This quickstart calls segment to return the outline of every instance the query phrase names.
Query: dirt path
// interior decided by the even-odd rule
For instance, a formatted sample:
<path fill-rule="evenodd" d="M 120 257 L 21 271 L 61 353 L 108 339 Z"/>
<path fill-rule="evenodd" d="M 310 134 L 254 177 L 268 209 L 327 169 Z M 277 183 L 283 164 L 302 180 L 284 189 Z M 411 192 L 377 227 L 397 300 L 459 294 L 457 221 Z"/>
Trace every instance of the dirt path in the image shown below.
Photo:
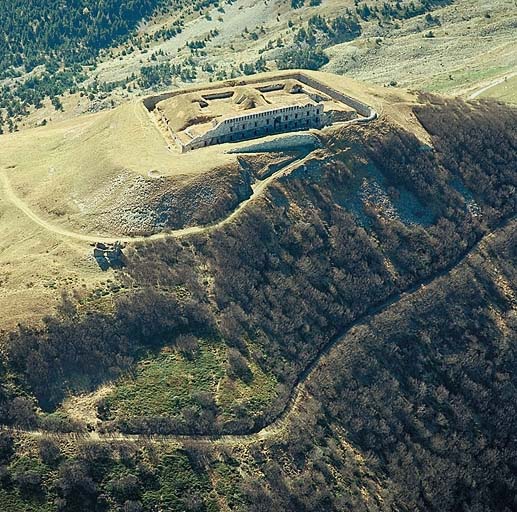
<path fill-rule="evenodd" d="M 72 433 L 53 433 L 37 430 L 27 430 L 4 427 L 0 429 L 37 437 L 49 436 L 64 439 L 70 439 L 100 441 L 108 442 L 113 441 L 135 442 L 142 441 L 164 441 L 182 443 L 186 441 L 190 443 L 205 444 L 239 445 L 256 443 L 271 438 L 279 436 L 286 430 L 291 416 L 302 409 L 308 397 L 308 385 L 314 377 L 318 369 L 346 337 L 360 327 L 366 325 L 377 315 L 383 313 L 391 308 L 398 308 L 400 304 L 410 300 L 425 287 L 457 271 L 458 267 L 466 262 L 489 243 L 494 238 L 496 233 L 504 229 L 516 219 L 515 215 L 502 222 L 495 228 L 484 236 L 454 262 L 434 276 L 420 281 L 407 290 L 391 297 L 381 304 L 375 305 L 348 326 L 344 332 L 333 338 L 309 361 L 304 370 L 300 373 L 282 410 L 270 423 L 257 431 L 239 434 L 205 435 L 155 435 L 151 436 L 116 433 L 112 434 L 100 434 L 96 432 Z"/>
<path fill-rule="evenodd" d="M 516 216 L 506 220 L 483 237 L 447 268 L 430 278 L 422 280 L 404 292 L 393 296 L 382 303 L 371 307 L 362 315 L 348 326 L 344 332 L 329 341 L 307 364 L 299 375 L 283 408 L 270 423 L 254 432 L 203 436 L 199 435 L 161 435 L 151 436 L 116 433 L 112 434 L 100 434 L 96 432 L 72 433 L 54 433 L 38 430 L 11 429 L 7 427 L 0 427 L 0 429 L 36 437 L 51 436 L 61 439 L 91 440 L 108 442 L 117 441 L 135 442 L 150 440 L 182 443 L 186 441 L 201 444 L 250 444 L 281 435 L 286 430 L 291 416 L 303 407 L 308 395 L 308 385 L 314 377 L 318 369 L 335 348 L 353 331 L 371 321 L 373 317 L 409 300 L 424 287 L 452 273 L 478 250 L 486 245 L 494 236 L 497 231 L 504 229 Z M 300 158 L 280 169 L 265 179 L 254 184 L 249 198 L 238 205 L 232 213 L 221 221 L 205 226 L 196 226 L 157 234 L 146 237 L 116 237 L 80 234 L 52 224 L 39 216 L 14 193 L 5 172 L 0 172 L 5 196 L 11 203 L 34 222 L 51 233 L 85 242 L 139 242 L 186 236 L 210 231 L 221 227 L 235 219 L 247 206 L 252 201 L 262 196 L 272 182 L 291 173 L 315 157 L 315 150 L 304 157 Z M 373 112 L 370 121 L 376 118 L 377 114 Z"/>
<path fill-rule="evenodd" d="M 331 353 L 351 332 L 370 321 L 373 317 L 409 300 L 424 287 L 452 273 L 478 250 L 486 245 L 494 236 L 496 232 L 503 229 L 514 220 L 515 216 L 506 220 L 483 237 L 447 268 L 432 277 L 420 281 L 404 292 L 393 296 L 382 303 L 371 307 L 362 315 L 348 326 L 344 332 L 329 341 L 307 364 L 293 385 L 290 395 L 283 408 L 270 423 L 254 432 L 203 436 L 199 435 L 159 435 L 153 436 L 121 434 L 100 434 L 96 432 L 72 433 L 54 433 L 38 430 L 11 429 L 7 427 L 0 427 L 0 429 L 36 437 L 51 436 L 61 439 L 91 440 L 108 442 L 115 441 L 133 442 L 150 440 L 182 443 L 186 441 L 201 444 L 250 444 L 281 435 L 286 430 L 291 416 L 303 407 L 308 395 L 307 389 L 317 370 Z M 112 243 L 117 241 L 134 242 L 165 239 L 169 237 L 181 237 L 217 229 L 234 220 L 247 206 L 252 201 L 262 196 L 269 185 L 276 180 L 291 173 L 302 166 L 309 160 L 315 158 L 315 150 L 304 157 L 300 158 L 280 169 L 265 179 L 254 184 L 251 196 L 240 204 L 229 216 L 218 222 L 209 225 L 191 227 L 144 237 L 115 237 L 79 234 L 52 224 L 39 216 L 14 193 L 5 172 L 0 172 L 5 195 L 8 200 L 35 223 L 54 234 L 87 242 L 103 241 Z M 376 118 L 377 114 L 373 112 L 371 120 Z"/>
<path fill-rule="evenodd" d="M 110 244 L 118 242 L 129 243 L 161 240 L 171 237 L 177 238 L 204 233 L 220 228 L 233 220 L 253 201 L 262 196 L 270 184 L 280 178 L 289 174 L 314 157 L 315 150 L 304 157 L 298 158 L 264 179 L 256 182 L 252 186 L 252 193 L 249 198 L 241 202 L 234 211 L 222 220 L 209 224 L 178 229 L 145 236 L 115 236 L 100 234 L 84 234 L 75 232 L 46 220 L 33 211 L 30 206 L 17 196 L 10 183 L 5 169 L 0 171 L 0 177 L 2 182 L 5 198 L 30 219 L 44 229 L 59 236 L 91 243 L 103 242 Z M 336 123 L 336 127 L 342 127 L 354 124 L 364 124 L 374 121 L 378 116 L 377 112 L 371 108 L 369 117 L 356 119 L 340 123 Z M 150 123 L 151 128 L 159 131 L 158 127 Z"/>
<path fill-rule="evenodd" d="M 512 78 L 517 75 L 517 72 L 513 72 L 509 74 L 494 80 L 488 84 L 475 91 L 467 97 L 469 99 L 474 99 L 481 95 L 492 88 L 504 82 L 508 79 Z"/>
<path fill-rule="evenodd" d="M 125 242 L 125 243 L 161 240 L 171 237 L 178 238 L 203 233 L 220 228 L 233 220 L 253 201 L 262 196 L 269 185 L 276 180 L 291 173 L 296 169 L 302 166 L 305 162 L 314 157 L 314 151 L 302 158 L 301 157 L 275 172 L 268 177 L 252 185 L 252 193 L 249 198 L 241 202 L 230 215 L 221 220 L 214 223 L 201 226 L 194 226 L 155 234 L 147 236 L 122 236 L 116 237 L 100 234 L 81 234 L 50 222 L 41 217 L 36 213 L 20 198 L 15 193 L 10 183 L 6 171 L 0 172 L 5 198 L 30 219 L 44 229 L 56 235 L 90 243 L 102 242 L 106 243 Z"/>

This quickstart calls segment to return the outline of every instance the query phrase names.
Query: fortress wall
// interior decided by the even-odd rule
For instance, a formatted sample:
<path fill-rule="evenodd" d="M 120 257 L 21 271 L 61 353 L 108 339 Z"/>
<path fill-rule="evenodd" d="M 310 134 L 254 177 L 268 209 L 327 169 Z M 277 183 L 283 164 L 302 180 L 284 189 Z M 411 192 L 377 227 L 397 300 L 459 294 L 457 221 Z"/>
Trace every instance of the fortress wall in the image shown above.
<path fill-rule="evenodd" d="M 315 135 L 311 133 L 287 133 L 274 135 L 265 140 L 255 141 L 243 147 L 235 148 L 229 151 L 230 154 L 267 152 L 288 151 L 304 148 L 316 148 L 322 146 L 320 139 Z"/>
<path fill-rule="evenodd" d="M 294 71 L 276 75 L 268 80 L 297 80 L 306 85 L 322 92 L 334 99 L 352 107 L 360 114 L 368 118 L 371 116 L 373 111 L 370 106 L 335 89 L 299 71 Z M 196 86 L 191 88 L 168 92 L 161 94 L 147 97 L 142 100 L 148 111 L 153 111 L 159 102 L 184 93 L 189 92 L 208 91 L 220 89 L 223 87 L 232 87 L 260 83 L 264 81 L 264 77 L 258 77 L 256 78 L 249 78 L 239 81 L 235 80 L 217 84 L 212 84 Z M 221 94 L 228 94 L 226 92 Z"/>
<path fill-rule="evenodd" d="M 261 112 L 256 112 L 224 120 L 202 135 L 193 139 L 181 147 L 184 151 L 221 143 L 232 142 L 255 138 L 267 135 L 314 128 L 321 128 L 323 121 L 323 111 L 320 105 L 305 105 L 282 107 Z"/>
<path fill-rule="evenodd" d="M 158 95 L 151 96 L 143 98 L 143 103 L 149 112 L 154 111 L 155 108 L 157 104 L 158 103 L 162 101 L 170 98 L 176 95 L 175 92 L 168 92 Z"/>
<path fill-rule="evenodd" d="M 163 127 L 167 130 L 169 134 L 176 144 L 180 147 L 182 147 L 182 143 L 180 139 L 177 134 L 173 131 L 169 124 L 169 121 L 165 115 L 159 110 L 158 109 L 157 113 L 159 120 L 163 125 Z"/>
<path fill-rule="evenodd" d="M 364 103 L 341 92 L 334 89 L 327 85 L 320 82 L 313 78 L 302 73 L 297 74 L 297 78 L 300 82 L 326 94 L 332 98 L 338 101 L 350 106 L 363 116 L 368 117 L 371 115 L 372 111 L 371 107 Z"/>
<path fill-rule="evenodd" d="M 280 107 L 261 115 L 253 114 L 240 116 L 218 124 L 204 134 L 191 140 L 191 141 L 184 145 L 168 126 L 169 131 L 174 139 L 184 151 L 209 145 L 258 137 L 270 134 L 310 128 L 320 128 L 323 122 L 319 117 L 320 113 L 317 106 L 308 105 L 301 108 L 314 110 L 308 124 L 301 123 L 299 119 L 295 120 L 293 110 L 297 107 Z M 364 117 L 349 122 L 366 122 L 375 118 L 377 114 L 370 106 L 329 86 L 310 76 L 300 71 L 292 71 L 266 78 L 262 76 L 238 81 L 228 81 L 224 83 L 197 86 L 186 89 L 182 89 L 144 98 L 143 103 L 149 111 L 153 111 L 159 102 L 185 93 L 215 91 L 202 96 L 207 99 L 212 99 L 228 97 L 229 91 L 220 91 L 221 88 L 235 87 L 242 85 L 260 84 L 266 80 L 276 81 L 295 80 L 320 92 L 339 102 L 348 105 Z M 279 115 L 285 116 L 286 112 L 289 117 L 279 124 L 273 125 L 266 122 L 267 118 L 271 121 Z M 229 129 L 233 122 L 238 123 L 244 122 L 244 126 L 234 131 Z M 275 83 L 261 87 L 262 91 L 267 89 L 274 90 L 278 87 Z M 254 125 L 248 128 L 245 123 L 252 118 Z"/>

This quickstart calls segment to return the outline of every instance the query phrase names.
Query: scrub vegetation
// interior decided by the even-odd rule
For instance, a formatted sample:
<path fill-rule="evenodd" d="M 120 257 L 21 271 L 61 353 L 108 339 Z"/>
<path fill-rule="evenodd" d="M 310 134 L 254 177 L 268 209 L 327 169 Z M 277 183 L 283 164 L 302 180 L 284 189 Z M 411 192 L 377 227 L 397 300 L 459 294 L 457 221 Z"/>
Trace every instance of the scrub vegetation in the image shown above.
<path fill-rule="evenodd" d="M 14 510 L 47 510 L 51 503 L 66 510 L 134 510 L 305 510 L 453 510 L 467 501 L 475 508 L 514 507 L 512 406 L 515 402 L 514 364 L 515 249 L 515 110 L 494 102 L 466 102 L 424 94 L 412 110 L 431 138 L 428 144 L 386 118 L 368 126 L 329 133 L 320 156 L 278 182 L 231 223 L 213 233 L 140 244 L 126 252 L 126 267 L 116 275 L 125 292 L 115 299 L 112 311 L 96 311 L 94 301 L 84 308 L 65 295 L 59 314 L 37 328 L 24 325 L 4 339 L 1 421 L 8 426 L 49 432 L 41 437 L 9 430 L 1 434 L 2 498 Z M 68 394 L 90 392 L 109 380 L 111 388 L 96 403 L 94 425 L 67 417 L 59 406 Z M 103 432 L 184 435 L 160 441 L 79 441 L 62 431 L 94 429 Z M 307 378 L 303 406 L 289 412 L 284 423 L 257 442 L 251 434 L 274 422 L 285 408 L 294 385 Z M 408 216 L 401 202 L 409 197 L 422 213 Z M 378 184 L 365 191 L 364 180 Z M 313 373 L 303 371 L 314 361 Z"/>

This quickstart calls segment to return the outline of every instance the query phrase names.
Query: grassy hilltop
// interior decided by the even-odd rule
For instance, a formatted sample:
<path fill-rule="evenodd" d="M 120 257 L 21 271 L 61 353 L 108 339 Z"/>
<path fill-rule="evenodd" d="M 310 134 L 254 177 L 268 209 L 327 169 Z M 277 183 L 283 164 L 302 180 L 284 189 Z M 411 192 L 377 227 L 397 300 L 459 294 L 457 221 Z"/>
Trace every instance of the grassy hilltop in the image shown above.
<path fill-rule="evenodd" d="M 511 511 L 517 509 L 516 458 L 517 340 L 516 105 L 515 0 L 324 0 L 74 1 L 70 2 L 6 0 L 0 22 L 0 509 L 10 512 L 315 511 Z M 273 151 L 257 151 L 257 140 L 219 145 L 181 154 L 141 100 L 148 95 L 188 87 L 240 84 L 260 72 L 265 81 L 296 68 L 369 105 L 379 116 L 372 121 L 265 138 Z"/>
<path fill-rule="evenodd" d="M 135 100 L 108 111 L 85 115 L 50 125 L 2 136 L 3 143 L 0 148 L 0 175 L 3 189 L 1 199 L 4 213 L 0 220 L 3 227 L 1 241 L 4 248 L 0 260 L 7 284 L 0 290 L 0 300 L 6 314 L 3 321 L 11 327 L 26 315 L 40 318 L 57 306 L 60 290 L 72 285 L 81 301 L 89 301 L 92 296 L 103 295 L 109 304 L 112 276 L 99 275 L 97 265 L 83 244 L 109 238 L 118 239 L 207 224 L 225 218 L 252 193 L 251 185 L 271 169 L 280 168 L 301 156 L 298 150 L 241 156 L 226 153 L 227 146 L 217 146 L 181 155 L 163 135 L 140 101 Z M 367 86 L 342 77 L 321 74 L 319 78 L 361 99 L 426 140 L 426 133 L 410 112 L 410 104 L 415 101 L 415 94 Z M 275 73 L 264 75 L 265 79 L 275 77 Z M 237 145 L 243 148 L 251 143 L 243 142 Z"/>
<path fill-rule="evenodd" d="M 214 510 L 387 510 L 393 507 L 422 510 L 452 510 L 466 499 L 489 510 L 494 502 L 512 508 L 512 446 L 503 446 L 513 427 L 485 397 L 501 397 L 506 411 L 514 404 L 515 384 L 512 376 L 515 296 L 514 241 L 515 236 L 514 109 L 495 102 L 463 100 L 362 85 L 329 75 L 318 75 L 376 107 L 381 118 L 371 124 L 328 129 L 321 133 L 322 147 L 311 152 L 291 172 L 276 180 L 227 224 L 184 237 L 133 243 L 125 247 L 125 268 L 103 275 L 84 259 L 86 243 L 50 231 L 22 213 L 4 188 L 2 221 L 22 220 L 24 243 L 32 243 L 33 251 L 13 267 L 10 289 L 19 309 L 23 288 L 36 305 L 47 292 L 37 281 L 29 288 L 25 276 L 31 272 L 75 271 L 75 278 L 52 285 L 67 291 L 53 313 L 42 322 L 5 325 L 1 395 L 2 422 L 11 429 L 1 435 L 2 483 L 0 494 L 11 510 Z M 29 189 L 30 179 L 50 184 L 61 200 L 68 187 L 80 198 L 122 167 L 143 178 L 153 156 L 142 149 L 156 144 L 157 157 L 152 169 L 163 167 L 164 176 L 190 184 L 189 174 L 164 171 L 179 162 L 163 147 L 163 137 L 134 103 L 106 112 L 7 137 L 2 171 L 17 194 L 50 224 L 84 234 L 96 232 L 79 216 L 60 215 L 44 207 L 45 187 Z M 49 172 L 47 167 L 58 155 L 72 174 Z M 118 135 L 125 132 L 134 150 L 141 144 L 144 166 Z M 37 140 L 41 149 L 39 161 L 27 150 L 27 140 Z M 88 152 L 96 148 L 100 164 L 86 165 Z M 4 243 L 10 247 L 17 233 L 7 230 Z M 82 263 L 68 257 L 74 251 L 83 258 Z M 203 177 L 211 166 L 194 168 Z M 147 434 L 164 436 L 148 442 Z"/>

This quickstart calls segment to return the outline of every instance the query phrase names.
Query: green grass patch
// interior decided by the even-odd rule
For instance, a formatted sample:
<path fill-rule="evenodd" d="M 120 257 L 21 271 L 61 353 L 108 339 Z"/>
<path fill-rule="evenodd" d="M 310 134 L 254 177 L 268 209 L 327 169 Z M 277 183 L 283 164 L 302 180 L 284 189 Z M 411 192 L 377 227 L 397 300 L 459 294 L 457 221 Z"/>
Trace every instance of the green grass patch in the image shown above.
<path fill-rule="evenodd" d="M 448 74 L 439 75 L 434 77 L 431 82 L 422 88 L 430 92 L 443 93 L 456 89 L 461 86 L 465 86 L 470 84 L 474 84 L 503 74 L 509 68 L 501 66 L 496 66 L 478 70 L 468 70 L 454 71 Z"/>
<path fill-rule="evenodd" d="M 195 471 L 186 454 L 177 451 L 162 455 L 156 467 L 159 485 L 159 489 L 143 492 L 142 501 L 145 510 L 158 510 L 177 511 L 192 510 L 217 511 L 218 507 L 210 496 L 211 484 L 205 471 Z"/>
<path fill-rule="evenodd" d="M 260 415 L 263 411 L 267 409 L 272 400 L 277 396 L 277 381 L 274 376 L 266 374 L 259 366 L 253 363 L 248 363 L 253 376 L 250 382 L 247 383 L 239 379 L 235 380 L 226 375 L 221 382 L 216 397 L 216 401 L 222 411 L 221 418 L 223 422 L 235 418 L 243 413 L 252 418 Z"/>
<path fill-rule="evenodd" d="M 510 103 L 517 104 L 517 76 L 514 76 L 495 86 L 487 90 L 487 91 L 480 95 L 481 98 L 488 97 L 493 98 Z"/>
<path fill-rule="evenodd" d="M 228 354 L 226 345 L 201 340 L 196 355 L 190 360 L 178 352 L 169 348 L 164 348 L 157 354 L 149 355 L 138 363 L 134 372 L 123 377 L 116 385 L 114 390 L 106 399 L 111 418 L 118 419 L 152 416 L 179 417 L 184 409 L 188 407 L 200 408 L 199 395 L 207 393 L 214 399 L 218 409 L 218 422 L 222 423 L 243 416 L 253 418 L 261 415 L 277 395 L 277 380 L 271 375 L 266 374 L 259 366 L 252 362 L 248 362 L 252 377 L 246 382 L 228 374 Z"/>
<path fill-rule="evenodd" d="M 161 416 L 173 416 L 181 413 L 182 409 L 190 405 L 195 405 L 195 394 L 203 392 L 215 393 L 218 383 L 225 376 L 225 346 L 200 342 L 200 347 L 196 356 L 191 361 L 177 352 L 165 348 L 158 354 L 140 361 L 133 375 L 129 375 L 121 379 L 112 394 L 106 398 L 113 417 L 135 417 L 156 415 Z"/>

